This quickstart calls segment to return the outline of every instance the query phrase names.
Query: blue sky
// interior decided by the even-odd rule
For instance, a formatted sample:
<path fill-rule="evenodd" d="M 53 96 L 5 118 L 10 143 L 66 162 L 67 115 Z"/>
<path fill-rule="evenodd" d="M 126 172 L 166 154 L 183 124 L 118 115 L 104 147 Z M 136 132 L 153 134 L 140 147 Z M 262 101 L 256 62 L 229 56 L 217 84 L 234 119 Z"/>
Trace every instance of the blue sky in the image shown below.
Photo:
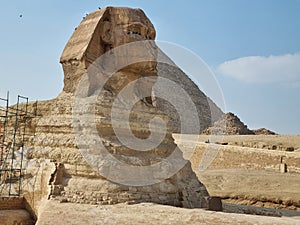
<path fill-rule="evenodd" d="M 226 111 L 234 112 L 251 128 L 265 127 L 279 133 L 286 134 L 300 134 L 300 22 L 300 0 L 225 0 L 191 0 L 187 1 L 167 0 L 160 1 L 138 0 L 125 1 L 119 0 L 88 1 L 78 0 L 12 0 L 2 1 L 0 9 L 0 59 L 1 77 L 0 93 L 2 97 L 9 90 L 13 99 L 16 94 L 28 95 L 32 100 L 50 99 L 57 96 L 63 85 L 63 75 L 59 59 L 61 53 L 70 36 L 85 14 L 97 10 L 99 6 L 124 6 L 142 8 L 153 23 L 157 31 L 157 40 L 173 42 L 191 50 L 204 60 L 213 71 L 223 91 L 226 105 Z"/>

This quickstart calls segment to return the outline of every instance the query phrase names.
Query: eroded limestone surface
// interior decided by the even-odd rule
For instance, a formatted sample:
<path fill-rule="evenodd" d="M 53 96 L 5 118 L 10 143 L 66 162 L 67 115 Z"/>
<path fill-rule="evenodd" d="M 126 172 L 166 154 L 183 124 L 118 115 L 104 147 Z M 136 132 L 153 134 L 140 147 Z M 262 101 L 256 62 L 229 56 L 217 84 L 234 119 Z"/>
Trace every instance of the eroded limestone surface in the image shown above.
<path fill-rule="evenodd" d="M 142 10 L 138 9 L 108 7 L 90 14 L 80 23 L 67 44 L 61 57 L 61 61 L 64 72 L 64 89 L 56 99 L 40 102 L 38 108 L 38 117 L 30 121 L 30 129 L 34 130 L 36 135 L 32 141 L 32 148 L 28 152 L 28 158 L 34 160 L 41 159 L 50 160 L 51 167 L 55 166 L 51 176 L 45 179 L 50 188 L 49 198 L 57 199 L 63 202 L 102 204 L 151 202 L 193 208 L 206 207 L 204 199 L 208 194 L 206 188 L 199 180 L 191 168 L 190 162 L 183 159 L 182 153 L 177 147 L 172 136 L 173 127 L 167 115 L 154 106 L 151 94 L 157 75 L 157 64 L 155 60 L 158 50 L 155 44 L 144 43 L 127 51 L 118 51 L 117 47 L 136 41 L 150 41 L 155 39 L 155 29 Z M 163 128 L 160 123 L 152 123 L 152 130 L 149 129 L 149 122 L 158 117 L 166 124 L 165 133 L 160 144 L 148 151 L 141 151 L 125 146 L 117 137 L 111 121 L 112 108 L 116 99 L 120 102 L 114 109 L 119 117 L 120 131 L 127 118 L 120 116 L 126 114 L 126 105 L 128 101 L 126 94 L 136 97 L 145 96 L 136 102 L 131 110 L 129 120 L 131 131 L 134 135 L 129 138 L 145 140 L 150 136 L 161 135 Z M 93 134 L 100 137 L 101 142 L 109 154 L 119 161 L 135 168 L 139 174 L 139 168 L 155 165 L 163 160 L 167 165 L 160 171 L 149 173 L 149 179 L 157 179 L 157 182 L 142 186 L 123 183 L 136 174 L 128 174 L 124 177 L 118 177 L 118 171 L 123 167 L 115 167 L 107 161 L 102 162 L 96 147 L 91 148 L 91 142 L 85 145 L 78 146 L 77 137 L 83 137 L 88 141 Z M 142 53 L 152 60 L 131 64 L 116 71 L 105 84 L 101 83 L 108 75 L 100 73 L 108 68 L 117 68 L 117 65 L 130 62 L 130 57 L 140 57 Z M 135 83 L 123 97 L 117 96 L 121 90 L 137 79 L 147 77 L 152 79 Z M 120 183 L 109 179 L 101 173 L 103 168 L 108 170 L 111 176 L 120 179 Z M 96 64 L 99 57 L 111 53 L 114 60 L 100 61 L 100 64 Z M 94 120 L 74 118 L 74 114 L 79 115 L 94 116 Z M 79 149 L 89 152 L 89 156 L 84 158 Z M 164 160 L 174 153 L 176 159 L 169 161 Z M 176 170 L 176 164 L 183 161 L 185 165 Z M 91 108 L 89 104 L 92 97 L 95 101 Z M 97 93 L 99 84 L 103 85 L 102 90 Z M 95 125 L 96 134 L 89 129 Z M 164 174 L 165 167 L 168 171 Z M 147 181 L 147 176 L 142 178 Z"/>

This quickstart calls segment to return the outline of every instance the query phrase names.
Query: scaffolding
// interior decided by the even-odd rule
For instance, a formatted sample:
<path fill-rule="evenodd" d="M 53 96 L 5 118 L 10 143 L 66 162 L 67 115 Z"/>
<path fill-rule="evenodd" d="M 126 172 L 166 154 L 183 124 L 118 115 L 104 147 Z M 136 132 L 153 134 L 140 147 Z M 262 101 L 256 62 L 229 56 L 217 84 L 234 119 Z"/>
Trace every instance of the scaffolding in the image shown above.
<path fill-rule="evenodd" d="M 24 144 L 27 140 L 35 134 L 27 133 L 26 126 L 28 121 L 36 116 L 36 107 L 33 111 L 35 112 L 28 112 L 28 98 L 20 95 L 18 95 L 16 104 L 12 106 L 9 106 L 9 93 L 8 91 L 6 98 L 0 98 L 0 196 L 20 196 L 22 183 L 23 171 Z M 35 105 L 37 108 L 37 101 Z"/>

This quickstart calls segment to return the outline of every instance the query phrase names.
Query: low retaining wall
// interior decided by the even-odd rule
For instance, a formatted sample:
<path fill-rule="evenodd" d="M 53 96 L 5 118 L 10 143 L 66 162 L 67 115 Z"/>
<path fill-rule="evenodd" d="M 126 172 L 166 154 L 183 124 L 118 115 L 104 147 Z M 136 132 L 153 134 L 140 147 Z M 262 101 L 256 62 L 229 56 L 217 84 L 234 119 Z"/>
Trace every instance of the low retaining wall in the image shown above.
<path fill-rule="evenodd" d="M 35 224 L 36 218 L 36 217 L 33 212 L 26 200 L 22 197 L 0 197 L 0 224 L 3 225 L 18 224 L 27 225 L 31 225 Z"/>
<path fill-rule="evenodd" d="M 10 210 L 25 209 L 25 202 L 24 198 L 20 197 L 0 197 L 0 210 Z"/>

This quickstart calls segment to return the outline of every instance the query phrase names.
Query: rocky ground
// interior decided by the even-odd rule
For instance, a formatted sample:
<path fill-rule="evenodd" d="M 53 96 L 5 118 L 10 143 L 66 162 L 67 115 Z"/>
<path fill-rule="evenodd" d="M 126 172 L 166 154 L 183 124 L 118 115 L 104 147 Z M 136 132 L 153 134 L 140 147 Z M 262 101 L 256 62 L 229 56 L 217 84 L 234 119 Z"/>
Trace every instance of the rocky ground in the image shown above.
<path fill-rule="evenodd" d="M 191 225 L 198 224 L 217 225 L 224 224 L 247 225 L 253 224 L 262 225 L 272 225 L 292 225 L 299 224 L 300 220 L 296 218 L 278 217 L 273 217 L 239 214 L 207 211 L 202 209 L 185 209 L 148 203 L 144 203 L 133 205 L 120 204 L 112 206 L 99 206 L 78 204 L 62 203 L 55 201 L 48 201 L 43 212 L 39 217 L 37 225 L 69 224 L 76 225 L 87 224 L 91 225 L 110 224 L 121 224 L 125 225 L 140 224 L 154 225 L 161 224 L 182 224 Z"/>

